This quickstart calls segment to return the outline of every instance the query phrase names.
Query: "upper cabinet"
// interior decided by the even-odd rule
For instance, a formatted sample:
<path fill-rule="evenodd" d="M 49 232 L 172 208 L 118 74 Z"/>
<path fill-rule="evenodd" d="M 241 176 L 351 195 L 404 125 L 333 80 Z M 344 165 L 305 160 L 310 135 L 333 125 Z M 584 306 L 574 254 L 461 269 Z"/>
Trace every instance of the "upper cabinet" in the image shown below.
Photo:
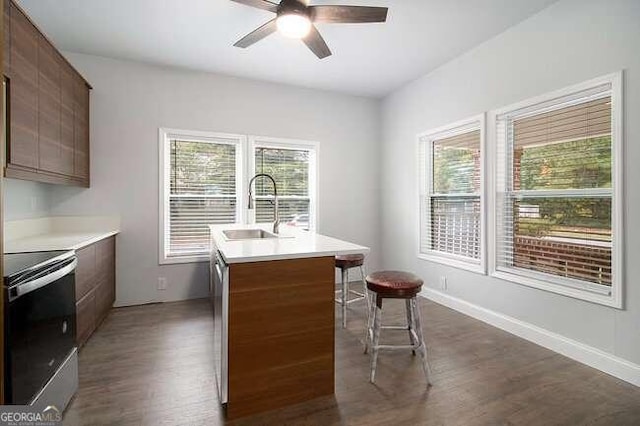
<path fill-rule="evenodd" d="M 7 102 L 7 112 L 9 116 L 9 128 L 7 156 L 11 165 L 33 169 L 37 169 L 39 161 L 38 151 L 39 145 L 39 133 L 38 88 L 39 72 L 38 65 L 39 35 L 36 29 L 22 13 L 21 14 L 11 2 L 10 7 L 10 51 L 11 59 L 10 74 Z"/>
<path fill-rule="evenodd" d="M 29 180 L 88 187 L 90 175 L 89 160 L 89 99 L 90 87 L 84 79 L 65 59 L 12 0 L 3 0 L 5 4 L 4 13 L 4 61 L 7 114 L 6 157 L 5 176 Z"/>

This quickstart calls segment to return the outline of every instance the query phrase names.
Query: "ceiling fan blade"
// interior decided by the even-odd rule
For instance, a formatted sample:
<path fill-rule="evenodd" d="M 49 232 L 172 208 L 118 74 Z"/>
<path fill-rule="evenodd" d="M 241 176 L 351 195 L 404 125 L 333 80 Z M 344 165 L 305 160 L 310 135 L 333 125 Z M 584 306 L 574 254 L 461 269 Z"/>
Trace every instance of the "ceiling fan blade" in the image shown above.
<path fill-rule="evenodd" d="M 312 25 L 309 34 L 303 38 L 303 41 L 312 52 L 320 59 L 330 56 L 332 54 L 326 43 L 318 31 L 316 27 Z"/>
<path fill-rule="evenodd" d="M 385 22 L 387 17 L 388 8 L 382 7 L 352 6 L 335 6 L 329 5 L 323 6 L 309 6 L 308 9 L 313 22 L 320 23 L 362 23 Z"/>
<path fill-rule="evenodd" d="M 233 45 L 236 47 L 245 48 L 261 40 L 271 34 L 277 30 L 276 19 L 272 19 L 274 20 L 269 21 L 263 25 L 252 32 L 248 34 L 239 40 Z"/>
<path fill-rule="evenodd" d="M 278 9 L 278 4 L 272 2 L 267 0 L 230 0 L 242 4 L 249 6 L 265 10 L 276 13 Z"/>

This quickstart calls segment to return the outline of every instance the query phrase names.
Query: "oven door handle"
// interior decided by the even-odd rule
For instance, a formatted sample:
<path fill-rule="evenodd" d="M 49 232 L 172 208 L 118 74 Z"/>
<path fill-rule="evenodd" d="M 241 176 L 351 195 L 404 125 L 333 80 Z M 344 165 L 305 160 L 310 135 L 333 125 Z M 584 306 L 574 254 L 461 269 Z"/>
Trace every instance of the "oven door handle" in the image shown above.
<path fill-rule="evenodd" d="M 14 297 L 10 297 L 10 302 L 22 296 L 45 286 L 55 281 L 56 281 L 74 271 L 77 265 L 77 260 L 73 259 L 68 265 L 49 274 L 31 281 L 21 284 L 16 287 L 16 294 Z"/>

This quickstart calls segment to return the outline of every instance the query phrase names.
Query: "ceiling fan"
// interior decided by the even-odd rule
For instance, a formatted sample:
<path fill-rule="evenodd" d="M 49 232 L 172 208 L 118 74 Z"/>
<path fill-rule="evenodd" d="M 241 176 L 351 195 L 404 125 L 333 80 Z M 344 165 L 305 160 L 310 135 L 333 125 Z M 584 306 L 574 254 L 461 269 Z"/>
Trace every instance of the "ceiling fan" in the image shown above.
<path fill-rule="evenodd" d="M 386 22 L 388 8 L 382 7 L 328 5 L 309 6 L 302 0 L 282 0 L 279 4 L 266 0 L 231 0 L 238 3 L 276 13 L 276 17 L 234 43 L 236 47 L 245 48 L 263 39 L 277 30 L 287 37 L 301 39 L 320 60 L 332 54 L 326 43 L 313 23 L 363 23 Z"/>

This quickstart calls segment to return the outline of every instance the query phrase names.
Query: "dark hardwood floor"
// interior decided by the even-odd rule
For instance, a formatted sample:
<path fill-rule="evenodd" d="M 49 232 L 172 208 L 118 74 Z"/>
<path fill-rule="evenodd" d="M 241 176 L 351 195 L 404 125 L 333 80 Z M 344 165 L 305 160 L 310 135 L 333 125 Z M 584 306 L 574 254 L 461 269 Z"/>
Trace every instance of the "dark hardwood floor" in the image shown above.
<path fill-rule="evenodd" d="M 227 423 L 235 425 L 640 425 L 640 389 L 586 366 L 444 307 L 423 299 L 421 305 L 426 340 L 429 344 L 433 387 L 427 390 L 418 357 L 412 357 L 410 352 L 380 352 L 375 386 L 368 382 L 369 360 L 362 352 L 364 306 L 351 305 L 348 329 L 336 328 L 336 391 L 334 396 Z M 217 400 L 213 372 L 212 320 L 207 299 L 115 309 L 80 353 L 80 389 L 65 415 L 64 425 L 225 425 Z M 388 323 L 402 318 L 401 305 L 391 303 L 384 309 L 383 322 Z M 406 332 L 384 330 L 383 341 L 405 341 Z"/>

